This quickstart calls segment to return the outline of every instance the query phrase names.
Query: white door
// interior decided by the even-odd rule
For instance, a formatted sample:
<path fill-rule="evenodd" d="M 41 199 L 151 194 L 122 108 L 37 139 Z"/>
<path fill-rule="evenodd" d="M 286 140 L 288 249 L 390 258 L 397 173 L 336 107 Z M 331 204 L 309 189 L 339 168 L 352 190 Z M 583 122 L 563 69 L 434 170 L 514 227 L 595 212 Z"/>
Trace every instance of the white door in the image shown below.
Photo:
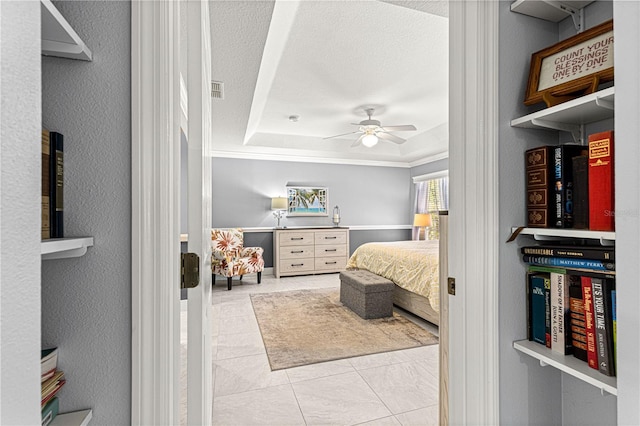
<path fill-rule="evenodd" d="M 197 254 L 200 258 L 200 284 L 196 287 L 188 290 L 187 392 L 187 424 L 192 425 L 207 425 L 211 423 L 213 394 L 211 333 L 210 329 L 212 298 L 211 267 L 210 259 L 211 249 L 211 155 L 211 97 L 210 93 L 211 65 L 210 33 L 208 3 L 204 1 L 187 1 L 187 63 L 188 129 L 187 133 L 188 151 L 187 193 L 188 205 L 188 252 Z"/>

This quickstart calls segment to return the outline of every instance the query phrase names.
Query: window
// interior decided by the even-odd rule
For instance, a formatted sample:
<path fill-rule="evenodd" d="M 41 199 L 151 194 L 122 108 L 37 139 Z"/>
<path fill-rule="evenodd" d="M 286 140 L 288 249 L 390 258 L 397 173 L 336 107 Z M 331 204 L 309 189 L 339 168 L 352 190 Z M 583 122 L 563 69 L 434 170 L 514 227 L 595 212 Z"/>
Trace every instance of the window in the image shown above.
<path fill-rule="evenodd" d="M 413 231 L 413 240 L 418 239 L 439 240 L 439 218 L 438 211 L 448 210 L 448 171 L 435 173 L 414 177 L 413 179 L 415 186 L 415 213 L 427 213 L 431 214 L 431 226 L 426 231 L 427 233 L 426 238 L 420 234 L 421 230 L 415 227 Z"/>

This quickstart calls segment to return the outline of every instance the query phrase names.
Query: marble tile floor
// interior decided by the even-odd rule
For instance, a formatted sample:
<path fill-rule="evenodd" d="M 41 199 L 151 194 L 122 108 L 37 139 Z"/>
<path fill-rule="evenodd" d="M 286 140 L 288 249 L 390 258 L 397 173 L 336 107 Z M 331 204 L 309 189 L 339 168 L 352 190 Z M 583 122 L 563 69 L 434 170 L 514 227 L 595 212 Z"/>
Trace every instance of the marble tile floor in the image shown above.
<path fill-rule="evenodd" d="M 339 274 L 331 274 L 276 278 L 265 273 L 259 286 L 254 275 L 245 276 L 243 281 L 235 281 L 232 291 L 226 291 L 226 281 L 220 279 L 214 288 L 212 324 L 214 402 L 212 424 L 217 425 L 239 426 L 262 425 L 438 425 L 438 345 L 429 346 L 363 356 L 275 371 L 271 371 L 249 296 L 252 293 L 285 291 L 303 289 L 339 287 Z M 422 326 L 437 334 L 437 328 L 407 313 L 400 312 Z M 186 421 L 184 410 L 186 403 L 183 399 L 183 425 Z"/>

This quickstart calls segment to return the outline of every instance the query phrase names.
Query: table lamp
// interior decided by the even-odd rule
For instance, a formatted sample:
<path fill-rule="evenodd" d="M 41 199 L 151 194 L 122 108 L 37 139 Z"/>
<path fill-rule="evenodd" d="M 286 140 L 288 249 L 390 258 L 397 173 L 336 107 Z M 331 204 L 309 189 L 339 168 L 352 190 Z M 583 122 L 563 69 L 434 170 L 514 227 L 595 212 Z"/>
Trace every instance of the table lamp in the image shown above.
<path fill-rule="evenodd" d="M 273 210 L 273 215 L 277 220 L 277 228 L 280 228 L 280 221 L 288 207 L 288 201 L 286 197 L 273 197 L 271 200 L 271 210 Z"/>
<path fill-rule="evenodd" d="M 431 225 L 431 218 L 430 214 L 415 214 L 414 217 L 414 221 L 413 225 L 414 227 L 418 227 L 419 229 L 424 228 L 425 228 L 425 240 L 427 239 L 426 228 L 430 227 Z M 418 240 L 420 240 L 419 235 L 418 233 Z"/>

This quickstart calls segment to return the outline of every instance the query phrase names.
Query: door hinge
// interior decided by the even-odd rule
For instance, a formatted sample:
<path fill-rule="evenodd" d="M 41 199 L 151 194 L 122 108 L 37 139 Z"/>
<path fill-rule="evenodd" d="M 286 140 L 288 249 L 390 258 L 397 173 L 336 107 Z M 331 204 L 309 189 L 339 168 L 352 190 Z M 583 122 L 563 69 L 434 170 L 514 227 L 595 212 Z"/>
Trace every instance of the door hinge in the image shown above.
<path fill-rule="evenodd" d="M 180 289 L 189 288 L 194 288 L 198 286 L 200 277 L 199 270 L 199 256 L 194 253 L 181 253 L 181 282 Z"/>
<path fill-rule="evenodd" d="M 455 295 L 455 290 L 456 292 L 455 285 L 455 278 L 451 277 L 448 277 L 447 282 L 448 289 L 448 293 L 451 295 Z"/>

